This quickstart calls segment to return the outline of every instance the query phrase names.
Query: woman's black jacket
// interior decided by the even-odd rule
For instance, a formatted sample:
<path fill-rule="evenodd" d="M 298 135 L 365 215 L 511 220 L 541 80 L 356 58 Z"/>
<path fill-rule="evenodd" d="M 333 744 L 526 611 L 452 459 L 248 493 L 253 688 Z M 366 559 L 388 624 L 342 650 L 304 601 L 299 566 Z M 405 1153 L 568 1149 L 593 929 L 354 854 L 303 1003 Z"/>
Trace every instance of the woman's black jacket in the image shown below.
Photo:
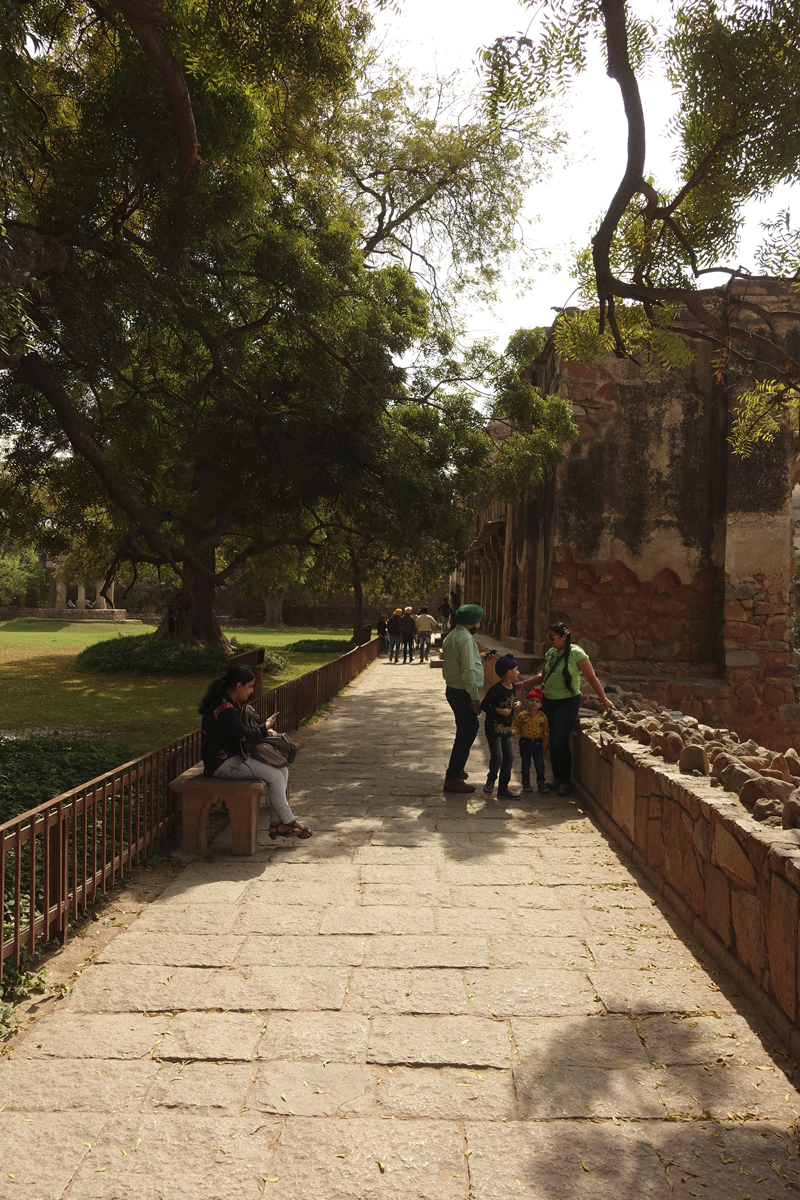
<path fill-rule="evenodd" d="M 227 758 L 241 756 L 243 752 L 263 739 L 266 734 L 266 726 L 258 723 L 257 715 L 252 707 L 232 701 L 228 696 L 222 695 L 207 708 L 202 718 L 201 729 L 201 751 L 205 775 L 212 775 Z"/>

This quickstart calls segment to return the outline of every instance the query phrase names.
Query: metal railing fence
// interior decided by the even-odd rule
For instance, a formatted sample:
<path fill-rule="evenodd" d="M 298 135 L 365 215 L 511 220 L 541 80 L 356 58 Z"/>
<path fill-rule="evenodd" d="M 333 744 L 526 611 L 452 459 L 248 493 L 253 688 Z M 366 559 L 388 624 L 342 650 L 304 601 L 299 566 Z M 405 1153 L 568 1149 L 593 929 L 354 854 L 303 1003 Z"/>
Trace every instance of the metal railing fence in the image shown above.
<path fill-rule="evenodd" d="M 0 980 L 5 959 L 12 956 L 17 967 L 24 948 L 35 954 L 39 938 L 45 944 L 58 935 L 66 942 L 70 920 L 77 920 L 92 902 L 153 851 L 177 838 L 178 806 L 168 783 L 200 760 L 200 729 L 116 768 L 0 825 Z M 379 639 L 375 638 L 317 669 L 263 694 L 255 703 L 263 719 L 278 711 L 277 729 L 287 731 L 299 727 L 300 723 L 349 683 L 378 653 Z"/>

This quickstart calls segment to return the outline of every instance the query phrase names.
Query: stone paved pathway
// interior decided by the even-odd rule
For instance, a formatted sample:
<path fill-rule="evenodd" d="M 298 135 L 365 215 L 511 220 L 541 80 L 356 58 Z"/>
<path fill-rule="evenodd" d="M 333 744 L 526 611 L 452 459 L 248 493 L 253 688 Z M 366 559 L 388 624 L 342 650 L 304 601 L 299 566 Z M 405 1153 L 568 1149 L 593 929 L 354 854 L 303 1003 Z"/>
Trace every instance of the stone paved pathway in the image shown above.
<path fill-rule="evenodd" d="M 79 976 L 72 991 L 0 1065 L 0 1200 L 257 1200 L 258 1196 L 294 1200 L 689 1200 L 769 1200 L 800 1191 L 798 1148 L 786 1131 L 800 1109 L 788 1061 L 726 978 L 574 803 L 532 795 L 509 803 L 440 793 L 453 727 L 439 671 L 379 663 L 363 675 L 310 740 L 292 770 L 294 804 L 316 831 L 308 843 L 270 843 L 264 827 L 256 859 L 231 859 L 221 833 L 208 860 L 195 862 Z M 472 781 L 483 784 L 483 740 L 471 757 Z"/>

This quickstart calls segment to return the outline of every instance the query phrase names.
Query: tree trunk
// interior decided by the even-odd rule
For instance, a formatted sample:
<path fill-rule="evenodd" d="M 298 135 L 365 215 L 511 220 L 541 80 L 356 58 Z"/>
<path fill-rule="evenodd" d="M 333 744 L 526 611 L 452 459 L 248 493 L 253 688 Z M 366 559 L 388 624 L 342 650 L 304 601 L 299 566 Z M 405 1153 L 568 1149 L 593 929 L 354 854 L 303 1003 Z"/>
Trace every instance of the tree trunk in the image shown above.
<path fill-rule="evenodd" d="M 285 595 L 285 591 L 280 591 L 264 597 L 265 612 L 264 623 L 266 627 L 277 628 L 283 625 L 283 604 Z"/>
<path fill-rule="evenodd" d="M 228 653 L 233 652 L 233 646 L 220 627 L 215 614 L 215 584 L 189 564 L 184 563 L 184 585 L 171 600 L 166 614 L 152 638 L 156 641 L 175 639 L 182 641 L 187 647 L 196 648 L 207 646 L 221 649 Z M 208 566 L 214 570 L 213 551 Z"/>
<path fill-rule="evenodd" d="M 354 620 L 353 639 L 357 646 L 360 642 L 360 636 L 363 619 L 363 587 L 360 563 L 352 544 L 348 542 L 348 549 L 350 558 L 353 589 L 353 614 Z"/>

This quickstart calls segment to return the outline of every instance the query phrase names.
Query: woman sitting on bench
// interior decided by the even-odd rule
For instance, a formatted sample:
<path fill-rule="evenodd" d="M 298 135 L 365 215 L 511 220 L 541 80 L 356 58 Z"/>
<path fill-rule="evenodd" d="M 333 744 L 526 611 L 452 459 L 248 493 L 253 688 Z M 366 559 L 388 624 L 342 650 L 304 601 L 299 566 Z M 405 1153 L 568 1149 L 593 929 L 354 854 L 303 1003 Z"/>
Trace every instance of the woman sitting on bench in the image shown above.
<path fill-rule="evenodd" d="M 205 775 L 223 779 L 252 781 L 255 776 L 267 786 L 270 805 L 269 835 L 273 841 L 278 836 L 305 839 L 312 837 L 311 831 L 294 819 L 287 797 L 288 766 L 274 767 L 255 757 L 248 757 L 247 749 L 267 737 L 276 717 L 270 717 L 264 724 L 258 724 L 251 710 L 247 713 L 246 706 L 254 688 L 255 672 L 249 667 L 237 665 L 228 668 L 225 675 L 212 681 L 199 707 L 202 718 L 201 733 L 201 748 Z"/>

